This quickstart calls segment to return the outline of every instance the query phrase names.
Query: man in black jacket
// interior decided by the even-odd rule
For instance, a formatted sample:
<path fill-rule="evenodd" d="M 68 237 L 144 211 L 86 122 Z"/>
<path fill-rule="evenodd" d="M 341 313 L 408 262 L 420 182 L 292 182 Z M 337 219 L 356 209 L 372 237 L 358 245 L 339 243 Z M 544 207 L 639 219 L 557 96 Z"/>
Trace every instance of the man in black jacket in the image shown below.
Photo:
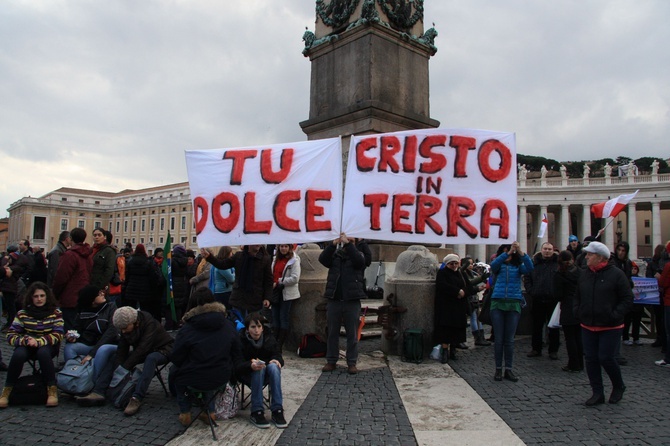
<path fill-rule="evenodd" d="M 542 353 L 542 347 L 544 326 L 550 319 L 558 301 L 553 294 L 553 277 L 558 268 L 558 256 L 554 251 L 552 243 L 544 242 L 541 247 L 541 251 L 533 257 L 534 268 L 530 275 L 525 277 L 525 283 L 526 289 L 531 297 L 532 307 L 531 313 L 532 317 L 532 350 L 528 353 L 527 357 L 539 357 Z M 558 359 L 557 352 L 559 347 L 560 333 L 559 328 L 549 328 L 548 341 L 549 358 Z"/>
<path fill-rule="evenodd" d="M 339 354 L 339 334 L 341 323 L 344 323 L 347 339 L 347 347 L 346 354 L 348 373 L 353 374 L 357 373 L 358 345 L 357 333 L 361 308 L 360 299 L 367 297 L 365 288 L 364 275 L 365 268 L 371 264 L 371 253 L 366 243 L 361 240 L 357 243 L 355 239 L 350 239 L 343 233 L 323 250 L 319 258 L 319 262 L 329 269 L 324 297 L 329 299 L 327 307 L 327 363 L 321 371 L 327 372 L 335 370 Z"/>

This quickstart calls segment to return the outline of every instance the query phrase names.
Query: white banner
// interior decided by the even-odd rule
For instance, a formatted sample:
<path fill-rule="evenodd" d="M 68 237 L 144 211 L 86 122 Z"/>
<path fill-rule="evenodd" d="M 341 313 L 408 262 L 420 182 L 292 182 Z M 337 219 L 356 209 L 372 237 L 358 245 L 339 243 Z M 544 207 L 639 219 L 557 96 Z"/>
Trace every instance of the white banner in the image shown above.
<path fill-rule="evenodd" d="M 352 237 L 413 243 L 480 244 L 495 244 L 510 243 L 516 239 L 517 221 L 517 196 L 515 135 L 511 133 L 468 129 L 428 129 L 352 137 L 349 152 L 342 222 L 342 231 Z"/>
<path fill-rule="evenodd" d="M 304 243 L 336 239 L 339 233 L 342 199 L 342 163 L 341 142 L 339 138 L 323 140 L 240 148 L 186 151 L 186 161 L 195 221 L 198 246 L 203 247 L 275 243 Z"/>

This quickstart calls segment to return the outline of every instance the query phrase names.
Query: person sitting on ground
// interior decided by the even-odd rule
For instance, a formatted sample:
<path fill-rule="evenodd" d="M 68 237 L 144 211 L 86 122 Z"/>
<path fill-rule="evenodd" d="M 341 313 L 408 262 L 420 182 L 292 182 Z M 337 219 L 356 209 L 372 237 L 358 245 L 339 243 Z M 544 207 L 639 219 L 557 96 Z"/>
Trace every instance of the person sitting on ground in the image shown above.
<path fill-rule="evenodd" d="M 64 349 L 65 362 L 78 356 L 83 356 L 82 365 L 95 358 L 93 369 L 94 382 L 110 358 L 116 353 L 119 335 L 118 331 L 112 324 L 113 315 L 117 308 L 114 302 L 107 302 L 105 291 L 92 285 L 87 285 L 78 292 L 78 313 L 75 320 L 76 334 L 68 331 L 65 335 L 66 343 Z"/>
<path fill-rule="evenodd" d="M 113 324 L 121 333 L 115 361 L 110 361 L 102 370 L 93 390 L 90 394 L 76 399 L 81 406 L 99 405 L 104 404 L 105 400 L 104 394 L 110 383 L 117 365 L 130 372 L 137 365 L 143 363 L 143 370 L 124 413 L 128 416 L 134 415 L 139 409 L 142 401 L 155 374 L 156 366 L 167 364 L 175 341 L 149 313 L 126 306 L 116 310 L 113 317 Z"/>
<path fill-rule="evenodd" d="M 10 395 L 23 369 L 24 363 L 30 359 L 38 361 L 44 382 L 47 387 L 48 397 L 46 403 L 46 407 L 54 407 L 58 405 L 58 400 L 56 382 L 56 373 L 53 361 L 53 357 L 57 356 L 63 335 L 63 318 L 51 289 L 43 282 L 34 282 L 26 291 L 24 300 L 23 309 L 18 312 L 7 333 L 7 340 L 15 349 L 9 363 L 6 379 L 5 386 L 0 397 L 0 408 L 8 407 Z"/>
<path fill-rule="evenodd" d="M 242 360 L 240 339 L 237 332 L 231 321 L 227 318 L 225 306 L 215 300 L 213 293 L 207 287 L 195 290 L 192 297 L 197 305 L 183 316 L 184 325 L 178 332 L 170 359 L 173 364 L 169 374 L 170 387 L 175 391 L 180 412 L 179 421 L 184 426 L 190 425 L 192 420 L 191 403 L 186 395 L 188 387 L 205 391 L 205 400 L 209 402 L 210 414 L 214 420 L 215 412 L 213 395 L 215 391 L 229 382 L 235 368 Z M 206 414 L 202 413 L 200 418 L 207 423 Z"/>
<path fill-rule="evenodd" d="M 266 384 L 270 386 L 272 420 L 276 427 L 281 428 L 287 427 L 287 423 L 284 417 L 281 383 L 281 372 L 284 362 L 276 339 L 263 326 L 268 322 L 258 312 L 248 314 L 245 320 L 246 330 L 241 333 L 242 353 L 243 361 L 236 366 L 237 377 L 240 381 L 251 388 L 251 414 L 250 419 L 251 423 L 260 428 L 269 428 L 269 423 L 265 417 L 263 407 L 263 388 Z"/>

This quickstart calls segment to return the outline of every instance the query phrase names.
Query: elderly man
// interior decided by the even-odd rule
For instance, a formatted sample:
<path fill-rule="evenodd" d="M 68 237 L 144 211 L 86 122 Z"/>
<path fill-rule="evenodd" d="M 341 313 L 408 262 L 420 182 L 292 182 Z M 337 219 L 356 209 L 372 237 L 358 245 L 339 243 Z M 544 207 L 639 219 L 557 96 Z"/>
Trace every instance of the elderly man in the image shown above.
<path fill-rule="evenodd" d="M 558 268 L 558 256 L 554 251 L 552 243 L 544 242 L 541 247 L 541 251 L 533 256 L 534 267 L 532 273 L 525 276 L 525 287 L 531 298 L 532 310 L 532 350 L 526 355 L 530 357 L 538 357 L 542 355 L 543 334 L 544 326 L 550 319 L 558 301 L 553 294 L 553 277 Z M 554 360 L 558 359 L 557 353 L 560 340 L 560 330 L 556 328 L 548 328 L 548 347 L 549 357 Z"/>
<path fill-rule="evenodd" d="M 624 323 L 624 316 L 633 305 L 633 293 L 625 273 L 610 262 L 610 250 L 601 242 L 591 242 L 585 249 L 587 266 L 578 282 L 574 310 L 581 322 L 583 346 L 586 369 L 593 394 L 586 402 L 587 407 L 605 403 L 601 366 L 610 378 L 613 388 L 609 400 L 610 404 L 618 403 L 622 398 L 625 388 L 620 368 L 616 356 Z"/>

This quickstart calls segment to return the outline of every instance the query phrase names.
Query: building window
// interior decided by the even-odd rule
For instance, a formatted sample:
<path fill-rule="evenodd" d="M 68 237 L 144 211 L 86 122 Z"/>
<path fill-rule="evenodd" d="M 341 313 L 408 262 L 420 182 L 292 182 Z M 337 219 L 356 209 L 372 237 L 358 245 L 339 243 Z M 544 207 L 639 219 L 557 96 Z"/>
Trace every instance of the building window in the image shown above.
<path fill-rule="evenodd" d="M 101 223 L 100 221 L 96 221 L 94 224 L 94 229 L 102 228 L 101 227 Z"/>
<path fill-rule="evenodd" d="M 61 200 L 63 201 L 67 201 L 67 198 L 66 197 L 62 197 Z"/>
<path fill-rule="evenodd" d="M 131 242 L 134 246 L 135 244 L 136 239 L 133 237 Z"/>
<path fill-rule="evenodd" d="M 149 239 L 149 243 L 153 243 L 154 239 L 155 238 L 151 237 Z"/>
<path fill-rule="evenodd" d="M 163 231 L 165 230 L 165 220 L 164 218 L 160 218 L 160 230 Z"/>
<path fill-rule="evenodd" d="M 186 243 L 187 237 L 181 237 L 181 243 L 184 244 Z"/>
<path fill-rule="evenodd" d="M 132 231 L 135 232 L 136 232 L 137 228 L 136 229 L 137 225 L 137 221 L 135 220 L 133 220 L 132 223 Z"/>
<path fill-rule="evenodd" d="M 160 237 L 159 240 L 159 244 L 161 244 L 161 246 L 164 242 L 164 237 Z"/>
<path fill-rule="evenodd" d="M 79 199 L 78 202 L 80 203 L 84 203 L 84 200 L 83 199 Z"/>
<path fill-rule="evenodd" d="M 119 243 L 119 238 L 116 238 L 115 240 L 115 244 L 118 245 Z"/>
<path fill-rule="evenodd" d="M 186 216 L 182 216 L 181 219 L 181 229 L 184 230 L 186 229 Z"/>
<path fill-rule="evenodd" d="M 192 237 L 192 242 L 193 244 L 197 243 L 197 237 L 195 236 Z"/>
<path fill-rule="evenodd" d="M 144 232 L 146 229 L 146 220 L 142 219 L 144 220 L 141 220 L 141 232 Z"/>
<path fill-rule="evenodd" d="M 109 229 L 108 229 L 110 233 L 112 230 L 112 222 L 109 222 Z"/>
<path fill-rule="evenodd" d="M 85 226 L 85 221 L 83 220 L 79 220 L 78 223 L 78 227 L 80 228 L 84 228 Z"/>
<path fill-rule="evenodd" d="M 128 232 L 128 221 L 124 221 L 124 233 L 127 232 Z"/>
<path fill-rule="evenodd" d="M 645 235 L 644 238 L 644 243 L 647 245 L 651 245 L 651 236 L 649 235 Z"/>
<path fill-rule="evenodd" d="M 116 223 L 116 232 L 118 233 L 120 230 L 120 223 L 118 220 Z"/>
<path fill-rule="evenodd" d="M 174 236 L 170 236 L 170 240 L 171 244 L 174 244 Z"/>
<path fill-rule="evenodd" d="M 33 240 L 44 240 L 46 231 L 46 217 L 41 217 L 35 216 L 33 224 L 33 237 L 32 235 Z"/>
<path fill-rule="evenodd" d="M 68 220 L 66 219 L 61 219 L 61 231 L 66 231 L 68 228 Z"/>
<path fill-rule="evenodd" d="M 171 217 L 170 220 L 170 230 L 175 230 L 175 217 Z"/>
<path fill-rule="evenodd" d="M 155 219 L 152 218 L 150 221 L 150 231 L 154 231 L 155 229 Z"/>
<path fill-rule="evenodd" d="M 646 219 L 644 221 L 644 226 L 645 228 L 649 228 L 650 226 L 650 220 Z"/>
<path fill-rule="evenodd" d="M 140 237 L 140 243 L 142 244 L 146 243 L 143 241 L 146 240 L 142 237 L 141 239 Z"/>

